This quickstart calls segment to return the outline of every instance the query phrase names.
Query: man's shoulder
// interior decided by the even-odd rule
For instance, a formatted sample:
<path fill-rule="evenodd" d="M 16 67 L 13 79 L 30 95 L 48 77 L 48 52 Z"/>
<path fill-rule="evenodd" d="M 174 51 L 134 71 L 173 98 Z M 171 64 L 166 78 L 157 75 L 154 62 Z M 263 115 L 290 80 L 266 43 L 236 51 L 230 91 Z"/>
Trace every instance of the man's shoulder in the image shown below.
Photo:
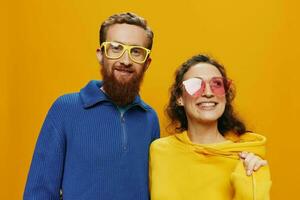
<path fill-rule="evenodd" d="M 49 112 L 50 114 L 61 113 L 69 112 L 71 111 L 79 108 L 82 107 L 82 103 L 79 96 L 79 93 L 69 93 L 60 96 L 55 100 L 50 108 Z"/>
<path fill-rule="evenodd" d="M 142 99 L 139 97 L 139 99 L 138 103 L 139 107 L 140 107 L 147 112 L 145 113 L 152 117 L 157 118 L 158 118 L 157 114 L 154 108 L 153 108 L 147 103 Z"/>
<path fill-rule="evenodd" d="M 144 109 L 150 112 L 155 114 L 156 116 L 156 112 L 154 108 L 152 107 L 142 99 L 140 99 L 140 103 Z"/>
<path fill-rule="evenodd" d="M 53 106 L 60 106 L 60 107 L 76 105 L 81 104 L 80 99 L 79 93 L 77 92 L 75 93 L 71 93 L 65 94 L 60 96 L 54 101 Z"/>

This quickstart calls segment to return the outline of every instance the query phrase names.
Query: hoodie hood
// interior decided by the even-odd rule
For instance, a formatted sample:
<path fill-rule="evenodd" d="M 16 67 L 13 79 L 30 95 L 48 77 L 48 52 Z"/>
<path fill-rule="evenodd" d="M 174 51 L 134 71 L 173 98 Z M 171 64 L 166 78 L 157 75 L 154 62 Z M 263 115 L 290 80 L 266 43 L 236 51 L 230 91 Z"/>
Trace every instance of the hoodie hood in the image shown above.
<path fill-rule="evenodd" d="M 266 146 L 266 137 L 259 134 L 249 132 L 239 136 L 232 132 L 228 132 L 225 137 L 228 141 L 218 143 L 208 144 L 196 144 L 191 142 L 188 136 L 186 131 L 182 133 L 174 135 L 177 145 L 181 145 L 189 148 L 193 151 L 197 153 L 202 154 L 209 156 L 220 156 L 239 159 L 238 153 L 245 151 L 253 153 L 264 159 L 266 152 L 265 144 Z"/>

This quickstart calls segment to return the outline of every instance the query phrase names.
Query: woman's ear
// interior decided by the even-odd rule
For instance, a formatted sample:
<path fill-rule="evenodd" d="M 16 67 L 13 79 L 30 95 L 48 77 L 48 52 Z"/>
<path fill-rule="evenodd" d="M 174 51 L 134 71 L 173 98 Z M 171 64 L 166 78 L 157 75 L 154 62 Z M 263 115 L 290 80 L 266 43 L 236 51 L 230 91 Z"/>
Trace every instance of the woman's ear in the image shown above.
<path fill-rule="evenodd" d="M 179 97 L 176 102 L 177 105 L 179 106 L 183 106 L 184 104 L 183 105 L 183 101 L 182 97 Z"/>

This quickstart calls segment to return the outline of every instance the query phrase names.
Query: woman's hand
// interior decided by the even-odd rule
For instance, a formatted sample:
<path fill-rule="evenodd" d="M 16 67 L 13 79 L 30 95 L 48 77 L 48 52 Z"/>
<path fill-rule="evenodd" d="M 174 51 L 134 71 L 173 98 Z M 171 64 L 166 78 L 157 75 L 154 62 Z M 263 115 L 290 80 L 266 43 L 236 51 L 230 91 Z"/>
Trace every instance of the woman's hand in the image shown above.
<path fill-rule="evenodd" d="M 239 155 L 241 159 L 243 159 L 244 166 L 246 171 L 246 173 L 248 176 L 252 175 L 253 171 L 257 171 L 260 167 L 268 165 L 266 160 L 264 160 L 258 156 L 254 155 L 253 153 L 245 152 L 241 152 Z"/>

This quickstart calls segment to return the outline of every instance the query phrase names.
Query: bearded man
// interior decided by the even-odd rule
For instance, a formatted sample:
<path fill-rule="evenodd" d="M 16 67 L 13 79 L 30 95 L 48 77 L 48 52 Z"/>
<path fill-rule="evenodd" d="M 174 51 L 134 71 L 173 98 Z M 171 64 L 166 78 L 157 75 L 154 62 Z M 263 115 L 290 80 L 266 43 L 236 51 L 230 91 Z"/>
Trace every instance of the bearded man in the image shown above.
<path fill-rule="evenodd" d="M 100 46 L 97 50 L 96 54 L 101 67 L 102 81 L 90 81 L 80 92 L 61 96 L 54 102 L 47 115 L 37 141 L 24 193 L 24 200 L 53 200 L 62 198 L 66 200 L 92 200 L 96 199 L 107 200 L 149 200 L 148 175 L 148 155 L 150 142 L 159 137 L 159 124 L 156 112 L 139 97 L 139 90 L 144 74 L 151 62 L 150 54 L 153 40 L 153 33 L 144 19 L 132 13 L 120 13 L 112 16 L 102 23 L 100 30 Z"/>

